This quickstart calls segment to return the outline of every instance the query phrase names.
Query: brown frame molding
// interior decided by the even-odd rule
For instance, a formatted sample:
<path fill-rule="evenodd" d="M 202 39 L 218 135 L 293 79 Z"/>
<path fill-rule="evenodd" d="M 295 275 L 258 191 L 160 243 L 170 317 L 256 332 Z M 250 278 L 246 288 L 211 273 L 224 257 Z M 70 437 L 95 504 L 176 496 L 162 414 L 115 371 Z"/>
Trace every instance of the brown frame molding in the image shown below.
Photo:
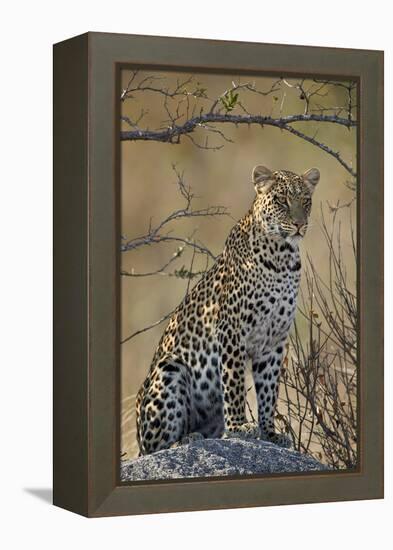
<path fill-rule="evenodd" d="M 87 34 L 54 45 L 54 425 L 54 504 L 89 517 L 331 501 L 382 498 L 383 494 L 383 52 L 375 51 L 309 47 L 96 33 Z M 118 448 L 119 426 L 119 246 L 119 126 L 116 87 L 120 68 L 131 65 L 206 71 L 297 75 L 301 74 L 358 79 L 360 91 L 358 141 L 359 243 L 360 366 L 360 465 L 359 470 L 308 474 L 150 482 L 120 485 Z"/>

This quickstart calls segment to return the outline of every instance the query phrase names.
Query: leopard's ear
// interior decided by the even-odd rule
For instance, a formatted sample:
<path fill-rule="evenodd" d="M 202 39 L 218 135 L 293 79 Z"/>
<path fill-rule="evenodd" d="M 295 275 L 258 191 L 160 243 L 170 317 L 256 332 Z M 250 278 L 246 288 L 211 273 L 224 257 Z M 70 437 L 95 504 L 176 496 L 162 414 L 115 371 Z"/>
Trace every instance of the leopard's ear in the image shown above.
<path fill-rule="evenodd" d="M 261 165 L 258 165 L 254 167 L 252 174 L 252 181 L 254 185 L 255 189 L 257 193 L 265 193 L 273 185 L 274 181 L 274 176 L 272 172 L 266 167 Z"/>
<path fill-rule="evenodd" d="M 320 177 L 320 173 L 318 169 L 316 168 L 312 168 L 308 170 L 302 175 L 302 177 L 304 182 L 311 194 L 314 192 L 315 188 L 319 181 Z"/>

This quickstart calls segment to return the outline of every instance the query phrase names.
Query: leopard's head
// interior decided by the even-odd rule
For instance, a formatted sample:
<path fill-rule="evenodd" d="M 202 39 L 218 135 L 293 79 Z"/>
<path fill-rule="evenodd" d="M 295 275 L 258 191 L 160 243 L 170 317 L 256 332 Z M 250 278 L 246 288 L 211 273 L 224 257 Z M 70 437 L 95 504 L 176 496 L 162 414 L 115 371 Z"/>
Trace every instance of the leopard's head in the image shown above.
<path fill-rule="evenodd" d="M 253 207 L 255 219 L 265 234 L 273 235 L 284 238 L 287 242 L 298 245 L 299 240 L 306 234 L 312 201 L 312 195 L 321 176 L 318 169 L 312 168 L 300 175 L 285 170 L 271 171 L 264 166 L 257 165 L 253 170 L 252 179 L 256 192 L 256 196 Z"/>

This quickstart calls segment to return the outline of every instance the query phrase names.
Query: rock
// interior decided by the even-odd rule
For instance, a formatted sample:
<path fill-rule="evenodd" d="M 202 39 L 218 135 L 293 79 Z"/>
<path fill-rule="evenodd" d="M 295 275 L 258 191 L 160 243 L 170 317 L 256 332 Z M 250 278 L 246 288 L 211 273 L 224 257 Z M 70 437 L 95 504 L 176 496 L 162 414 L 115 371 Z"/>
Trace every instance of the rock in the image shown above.
<path fill-rule="evenodd" d="M 177 447 L 160 451 L 153 454 L 122 462 L 121 469 L 121 478 L 123 482 L 142 480 L 156 480 L 197 477 L 246 475 L 291 472 L 303 472 L 329 469 L 309 456 L 260 440 L 228 439 L 206 439 Z"/>

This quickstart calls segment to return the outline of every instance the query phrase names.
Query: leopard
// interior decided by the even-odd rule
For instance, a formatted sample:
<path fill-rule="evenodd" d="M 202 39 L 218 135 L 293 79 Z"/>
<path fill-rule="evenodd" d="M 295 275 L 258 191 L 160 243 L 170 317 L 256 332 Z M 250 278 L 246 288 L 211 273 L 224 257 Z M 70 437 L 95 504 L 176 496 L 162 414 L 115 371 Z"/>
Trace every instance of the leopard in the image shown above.
<path fill-rule="evenodd" d="M 308 229 L 314 191 L 320 179 L 320 171 L 314 167 L 300 175 L 287 170 L 272 170 L 261 164 L 253 168 L 251 177 L 255 195 L 250 209 L 230 230 L 221 254 L 217 256 L 213 265 L 190 290 L 170 317 L 155 351 L 149 371 L 136 396 L 136 425 L 139 456 L 209 438 L 229 438 L 260 439 L 287 448 L 292 445 L 288 435 L 275 430 L 275 418 L 281 374 L 285 361 L 286 342 L 295 317 L 301 270 L 300 243 Z M 247 369 L 251 369 L 257 404 L 257 419 L 248 419 L 246 406 L 247 390 L 245 380 Z"/>

